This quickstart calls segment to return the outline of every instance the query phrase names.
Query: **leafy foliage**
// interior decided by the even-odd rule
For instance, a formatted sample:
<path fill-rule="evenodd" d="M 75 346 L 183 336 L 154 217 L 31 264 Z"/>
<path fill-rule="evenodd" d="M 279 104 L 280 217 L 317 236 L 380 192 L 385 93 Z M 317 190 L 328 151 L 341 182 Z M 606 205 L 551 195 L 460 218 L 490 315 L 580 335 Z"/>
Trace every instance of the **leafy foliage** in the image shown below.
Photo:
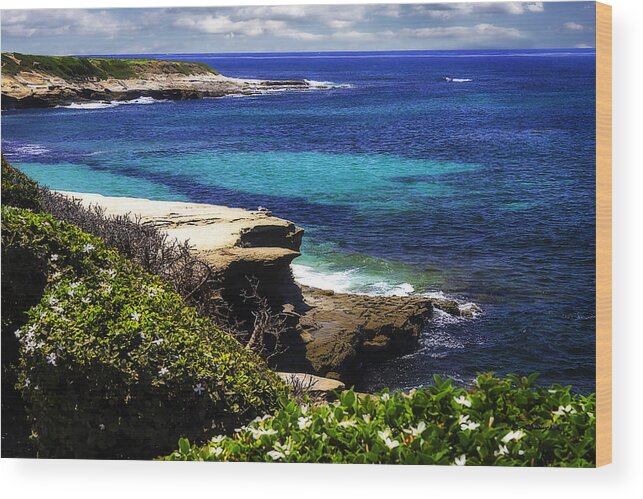
<path fill-rule="evenodd" d="M 224 431 L 274 408 L 278 397 L 285 392 L 283 384 L 258 358 L 189 307 L 157 277 L 150 275 L 115 251 L 107 248 L 102 240 L 46 215 L 2 206 L 2 243 L 4 248 L 31 252 L 46 262 L 47 284 L 41 301 L 28 312 L 29 322 L 15 333 L 21 345 L 18 386 L 29 409 L 34 438 L 41 456 L 62 457 L 144 458 L 170 451 L 180 434 L 197 441 L 205 439 L 215 431 Z"/>
<path fill-rule="evenodd" d="M 546 389 L 533 385 L 537 376 L 497 378 L 490 375 L 480 375 L 475 388 L 467 392 L 436 376 L 434 386 L 407 393 L 383 391 L 379 396 L 362 396 L 351 390 L 341 393 L 335 403 L 318 406 L 300 405 L 291 400 L 282 400 L 280 409 L 274 416 L 257 419 L 247 426 L 237 429 L 232 436 L 217 436 L 202 447 L 191 445 L 188 439 L 182 438 L 176 451 L 161 459 L 178 460 L 355 463 L 528 466 L 592 467 L 595 463 L 595 396 L 572 395 L 569 388 L 556 385 Z"/>
<path fill-rule="evenodd" d="M 22 71 L 37 71 L 68 80 L 99 79 L 99 80 L 112 78 L 123 79 L 139 77 L 148 74 L 168 73 L 195 74 L 218 73 L 205 64 L 201 63 L 170 61 L 162 61 L 151 59 L 93 58 L 66 56 L 49 56 L 31 55 L 16 53 L 2 53 L 2 73 L 10 75 L 15 75 Z"/>
<path fill-rule="evenodd" d="M 9 164 L 4 155 L 1 158 L 2 178 L 1 182 L 2 196 L 2 204 L 5 204 L 22 208 L 30 209 L 36 211 L 40 211 L 40 197 L 38 185 L 27 176 Z"/>

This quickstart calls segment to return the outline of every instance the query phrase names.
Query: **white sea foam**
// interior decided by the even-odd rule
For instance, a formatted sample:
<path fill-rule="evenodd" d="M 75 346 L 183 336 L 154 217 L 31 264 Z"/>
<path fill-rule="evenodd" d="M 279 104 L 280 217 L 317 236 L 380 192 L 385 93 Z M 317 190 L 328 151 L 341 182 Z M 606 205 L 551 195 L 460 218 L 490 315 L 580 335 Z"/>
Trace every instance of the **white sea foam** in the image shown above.
<path fill-rule="evenodd" d="M 302 285 L 314 287 L 321 289 L 330 290 L 337 292 L 349 292 L 352 287 L 352 283 L 350 279 L 351 274 L 357 273 L 357 269 L 343 271 L 323 273 L 305 265 L 296 264 L 292 264 L 291 267 L 296 281 Z"/>
<path fill-rule="evenodd" d="M 10 157 L 17 155 L 26 155 L 37 156 L 45 154 L 49 152 L 49 149 L 37 144 L 29 144 L 13 145 L 13 143 L 10 147 L 11 152 L 7 154 Z"/>
<path fill-rule="evenodd" d="M 138 97 L 140 98 L 124 101 L 108 101 L 78 103 L 74 103 L 64 106 L 56 106 L 57 108 L 78 109 L 98 109 L 111 108 L 123 105 L 143 105 L 167 102 L 169 100 L 161 99 L 155 99 L 151 97 Z"/>
<path fill-rule="evenodd" d="M 348 293 L 379 296 L 406 296 L 411 295 L 414 291 L 413 285 L 407 283 L 400 283 L 394 284 L 382 281 L 373 282 L 372 278 L 360 272 L 359 269 L 351 269 L 343 271 L 322 272 L 305 265 L 297 264 L 292 264 L 291 267 L 296 281 L 303 285 L 314 287 L 321 289 L 330 290 L 340 293 Z"/>
<path fill-rule="evenodd" d="M 460 78 L 444 77 L 444 80 L 447 82 L 452 83 L 456 83 L 471 82 L 474 80 L 471 78 Z"/>
<path fill-rule="evenodd" d="M 306 80 L 305 81 L 312 88 L 318 88 L 322 89 L 331 88 L 352 88 L 352 85 L 344 83 L 338 83 L 327 81 Z"/>

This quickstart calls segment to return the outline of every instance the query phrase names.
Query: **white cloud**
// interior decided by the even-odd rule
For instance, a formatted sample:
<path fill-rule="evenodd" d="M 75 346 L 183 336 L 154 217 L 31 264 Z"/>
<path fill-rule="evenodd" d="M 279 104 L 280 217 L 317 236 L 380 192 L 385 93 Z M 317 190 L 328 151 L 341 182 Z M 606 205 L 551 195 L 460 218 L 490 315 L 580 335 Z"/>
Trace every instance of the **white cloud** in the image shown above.
<path fill-rule="evenodd" d="M 511 28 L 501 27 L 490 24 L 479 24 L 471 27 L 463 26 L 435 27 L 411 29 L 409 28 L 402 29 L 399 33 L 412 37 L 423 38 L 461 38 L 465 39 L 473 37 L 478 38 L 523 38 L 524 34 L 515 28 Z"/>
<path fill-rule="evenodd" d="M 580 43 L 575 45 L 575 48 L 582 49 L 590 48 L 594 48 L 593 46 L 588 44 Z"/>
<path fill-rule="evenodd" d="M 569 31 L 583 31 L 585 27 L 581 24 L 574 22 L 570 22 L 563 23 L 563 29 Z"/>
<path fill-rule="evenodd" d="M 264 19 L 233 20 L 228 16 L 216 16 L 212 15 L 202 16 L 189 16 L 185 15 L 176 19 L 174 25 L 178 27 L 195 30 L 207 33 L 223 35 L 231 37 L 242 35 L 241 36 L 255 37 L 265 35 L 290 38 L 309 41 L 323 39 L 322 35 L 307 32 L 290 28 L 288 24 L 282 20 Z"/>
<path fill-rule="evenodd" d="M 430 4 L 414 6 L 415 11 L 435 19 L 449 19 L 455 17 L 478 15 L 499 14 L 521 15 L 527 12 L 544 12 L 544 2 L 480 2 L 477 3 Z"/>
<path fill-rule="evenodd" d="M 112 37 L 123 31 L 131 30 L 133 26 L 129 23 L 117 20 L 109 12 L 104 10 L 98 11 L 62 9 L 58 10 L 44 10 L 20 11 L 10 10 L 4 11 L 2 17 L 2 32 L 7 35 L 21 37 L 64 35 L 101 35 Z"/>

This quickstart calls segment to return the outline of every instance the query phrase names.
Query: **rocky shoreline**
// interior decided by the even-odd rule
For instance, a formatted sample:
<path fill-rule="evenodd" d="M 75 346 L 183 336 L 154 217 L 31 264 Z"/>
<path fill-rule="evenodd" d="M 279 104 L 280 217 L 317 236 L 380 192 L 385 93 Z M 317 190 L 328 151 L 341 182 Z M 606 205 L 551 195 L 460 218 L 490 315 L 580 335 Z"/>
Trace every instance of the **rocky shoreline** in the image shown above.
<path fill-rule="evenodd" d="M 121 78 L 105 76 L 99 77 L 62 77 L 46 69 L 42 64 L 36 65 L 18 59 L 19 54 L 3 54 L 2 89 L 2 109 L 43 108 L 88 103 L 129 101 L 145 97 L 162 100 L 182 100 L 233 95 L 252 95 L 280 91 L 323 89 L 327 87 L 313 85 L 305 80 L 268 80 L 232 78 L 221 75 L 210 68 L 191 63 L 180 63 L 169 61 L 147 61 L 138 65 L 136 74 Z M 6 71 L 7 61 L 20 66 L 16 71 Z M 69 57 L 64 59 L 84 60 L 86 59 Z"/>
<path fill-rule="evenodd" d="M 292 222 L 274 216 L 268 211 L 253 211 L 206 204 L 147 200 L 134 198 L 108 197 L 96 194 L 61 192 L 67 196 L 80 200 L 84 206 L 98 205 L 109 215 L 130 215 L 163 229 L 168 235 L 181 241 L 189 240 L 195 252 L 217 272 L 222 283 L 222 297 L 231 304 L 239 301 L 239 297 L 251 276 L 257 278 L 262 293 L 289 318 L 288 349 L 280 358 L 278 367 L 281 371 L 302 372 L 349 382 L 355 381 L 362 365 L 410 352 L 415 349 L 420 335 L 437 308 L 453 315 L 463 314 L 454 300 L 413 297 L 393 297 L 346 294 L 299 285 L 293 278 L 289 264 L 298 256 L 304 231 Z"/>

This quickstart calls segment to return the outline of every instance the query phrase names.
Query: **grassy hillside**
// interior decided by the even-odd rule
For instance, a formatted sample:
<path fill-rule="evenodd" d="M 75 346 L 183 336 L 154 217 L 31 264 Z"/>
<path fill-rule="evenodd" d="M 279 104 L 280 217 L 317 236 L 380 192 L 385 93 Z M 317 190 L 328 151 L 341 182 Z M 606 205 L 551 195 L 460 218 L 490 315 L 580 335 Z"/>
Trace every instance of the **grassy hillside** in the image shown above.
<path fill-rule="evenodd" d="M 22 71 L 36 71 L 69 80 L 99 79 L 100 80 L 112 78 L 121 79 L 143 77 L 150 74 L 163 74 L 178 73 L 187 75 L 192 74 L 219 74 L 206 64 L 200 63 L 169 61 L 163 61 L 151 59 L 95 58 L 91 58 L 67 56 L 52 56 L 30 55 L 7 52 L 2 54 L 2 75 L 15 75 Z"/>

